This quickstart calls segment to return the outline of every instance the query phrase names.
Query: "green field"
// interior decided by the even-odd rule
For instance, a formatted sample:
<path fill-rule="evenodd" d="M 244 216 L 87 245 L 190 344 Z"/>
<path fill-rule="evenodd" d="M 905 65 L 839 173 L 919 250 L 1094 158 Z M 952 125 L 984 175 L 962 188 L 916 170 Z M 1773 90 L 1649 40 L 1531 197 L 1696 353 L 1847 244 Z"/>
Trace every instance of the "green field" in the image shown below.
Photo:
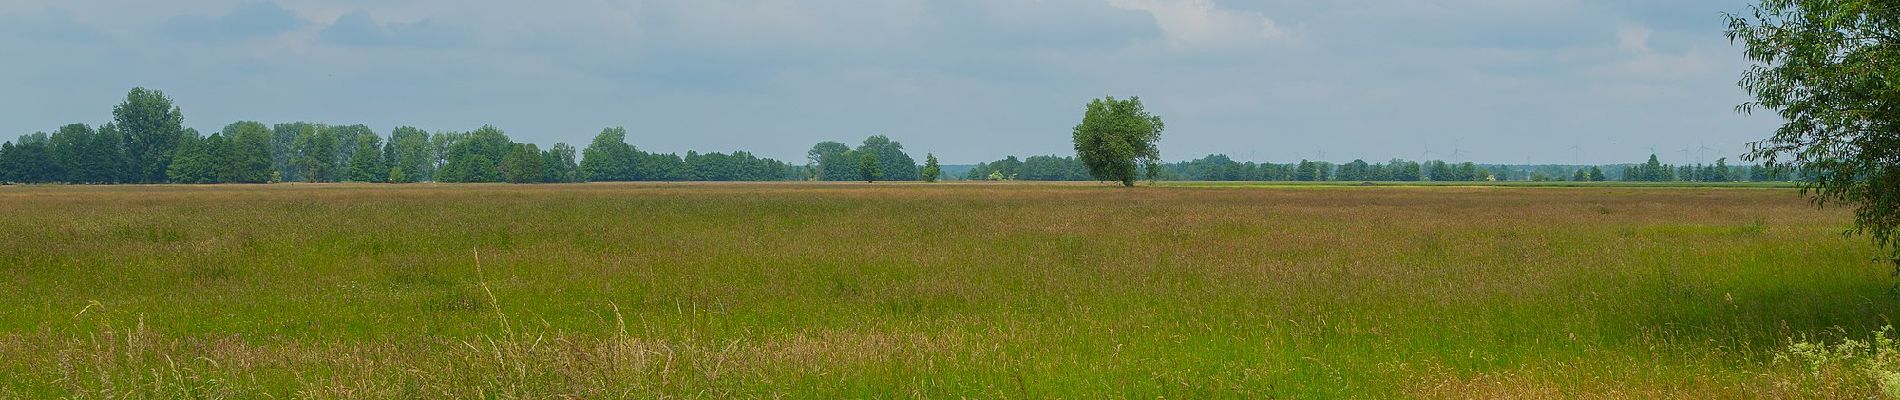
<path fill-rule="evenodd" d="M 534 185 L 0 186 L 0 398 L 656 398 L 1204 398 L 1209 397 L 1640 398 L 1870 397 L 1874 388 L 1864 377 L 1775 360 L 1791 341 L 1867 337 L 1900 311 L 1888 266 L 1869 261 L 1876 251 L 1864 238 L 1842 236 L 1852 219 L 1845 209 L 1815 209 L 1793 189 L 1430 187 L 1257 187 L 1169 186 L 1126 189 L 1090 184 L 589 184 Z"/>

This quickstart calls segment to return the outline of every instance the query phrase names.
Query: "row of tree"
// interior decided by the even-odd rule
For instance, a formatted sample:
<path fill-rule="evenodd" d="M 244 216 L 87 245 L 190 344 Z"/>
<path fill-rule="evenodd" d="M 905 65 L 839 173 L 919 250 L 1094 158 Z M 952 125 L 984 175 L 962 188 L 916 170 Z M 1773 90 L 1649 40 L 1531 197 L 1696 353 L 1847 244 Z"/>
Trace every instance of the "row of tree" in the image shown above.
<path fill-rule="evenodd" d="M 808 151 L 807 165 L 793 165 L 744 152 L 671 154 L 646 152 L 629 145 L 625 128 L 606 128 L 581 152 L 564 143 L 545 148 L 512 140 L 501 130 L 488 125 L 470 132 L 430 132 L 412 127 L 395 127 L 386 139 L 365 125 L 330 125 L 302 122 L 271 125 L 249 121 L 237 122 L 207 136 L 183 126 L 183 113 L 162 93 L 138 87 L 113 109 L 113 121 L 97 128 L 73 123 L 49 133 L 34 133 L 0 145 L 0 182 L 97 184 L 112 183 L 417 182 L 746 181 L 805 180 L 844 181 L 932 181 L 948 177 L 931 154 L 920 167 L 899 142 L 882 135 L 871 136 L 855 147 L 833 141 L 819 142 Z M 1094 154 L 1104 164 L 1092 167 L 1083 157 L 1044 155 L 979 163 L 957 175 L 960 179 L 1054 181 L 1133 180 L 1141 169 L 1149 179 L 1211 181 L 1452 181 L 1522 180 L 1527 181 L 1781 181 L 1802 179 L 1798 170 L 1765 166 L 1736 167 L 1719 158 L 1714 165 L 1664 165 L 1652 154 L 1646 163 L 1606 166 L 1490 165 L 1394 159 L 1380 164 L 1357 160 L 1341 164 L 1307 160 L 1287 164 L 1240 162 L 1220 154 L 1174 163 L 1161 163 L 1152 143 L 1162 126 L 1158 118 L 1146 113 L 1137 99 L 1092 101 L 1083 124 L 1077 126 L 1078 155 Z M 1089 152 L 1102 145 L 1119 149 Z"/>
<path fill-rule="evenodd" d="M 1382 164 L 1356 160 L 1341 164 L 1308 160 L 1283 164 L 1236 161 L 1225 155 L 1215 154 L 1198 159 L 1160 165 L 1155 177 L 1160 180 L 1201 181 L 1429 181 L 1452 182 L 1501 181 L 1606 181 L 1613 180 L 1671 182 L 1791 181 L 1801 179 L 1795 170 L 1764 165 L 1748 166 L 1729 166 L 1724 158 L 1711 165 L 1664 165 L 1653 154 L 1647 163 L 1595 166 L 1539 165 L 1500 165 L 1465 162 L 1391 160 Z M 962 180 L 1086 181 L 1094 180 L 1084 165 L 1072 157 L 1044 155 L 1021 158 L 1010 156 L 1001 160 L 979 163 L 960 174 Z"/>
<path fill-rule="evenodd" d="M 1288 164 L 1239 162 L 1225 155 L 1215 154 L 1203 158 L 1175 163 L 1159 164 L 1153 178 L 1161 180 L 1214 181 L 1416 181 L 1428 179 L 1439 181 L 1477 181 L 1491 178 L 1490 172 L 1472 163 L 1453 164 L 1439 161 L 1421 163 L 1402 160 L 1373 164 L 1358 160 L 1343 164 L 1306 160 Z M 1086 166 L 1075 158 L 1054 156 L 1034 156 L 1023 159 L 1012 156 L 996 161 L 977 164 L 963 175 L 964 179 L 977 180 L 1085 181 L 1094 179 Z"/>
<path fill-rule="evenodd" d="M 502 130 L 488 125 L 470 132 L 428 132 L 411 126 L 392 129 L 387 141 L 365 125 L 329 125 L 303 122 L 269 125 L 252 121 L 237 122 L 207 136 L 183 126 L 183 113 L 161 92 L 138 88 L 113 110 L 113 121 L 95 129 L 82 123 L 63 126 L 51 133 L 33 133 L 0 145 L 0 182 L 101 184 L 122 183 L 413 182 L 508 182 L 519 183 L 599 181 L 765 181 L 809 178 L 807 169 L 743 152 L 667 154 L 642 152 L 625 143 L 625 129 L 613 128 L 603 131 L 578 164 L 576 149 L 562 142 L 544 150 L 534 144 L 513 142 Z"/>
<path fill-rule="evenodd" d="M 582 153 L 578 178 L 585 181 L 613 182 L 624 181 L 758 181 L 803 180 L 808 175 L 801 166 L 795 166 L 776 160 L 758 157 L 743 151 L 731 153 L 699 153 L 691 150 L 683 157 L 670 153 L 651 153 L 642 151 L 626 142 L 626 129 L 617 127 L 602 130 Z"/>
<path fill-rule="evenodd" d="M 820 142 L 807 152 L 808 160 L 815 179 L 825 181 L 852 181 L 856 180 L 871 181 L 881 180 L 890 181 L 911 181 L 924 180 L 923 169 L 918 166 L 913 158 L 903 151 L 903 145 L 883 135 L 875 135 L 867 138 L 856 148 L 834 141 Z M 936 180 L 939 174 L 932 174 L 929 180 Z"/>

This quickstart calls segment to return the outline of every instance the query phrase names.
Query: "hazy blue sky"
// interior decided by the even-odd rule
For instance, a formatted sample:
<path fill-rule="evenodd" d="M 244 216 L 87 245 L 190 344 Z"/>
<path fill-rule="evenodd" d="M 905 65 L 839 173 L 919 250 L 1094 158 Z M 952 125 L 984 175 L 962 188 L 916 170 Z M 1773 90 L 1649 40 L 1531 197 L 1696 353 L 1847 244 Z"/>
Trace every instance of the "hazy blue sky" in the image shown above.
<path fill-rule="evenodd" d="M 106 123 L 110 108 L 134 85 L 164 90 L 183 106 L 188 126 L 209 132 L 233 121 L 363 123 L 383 133 L 400 124 L 435 130 L 465 130 L 492 123 L 520 141 L 585 143 L 604 126 L 626 126 L 635 145 L 651 151 L 742 150 L 797 162 L 820 139 L 855 143 L 870 134 L 890 135 L 918 157 L 933 151 L 950 164 L 992 160 L 1007 154 L 1072 154 L 1068 134 L 1090 97 L 1139 95 L 1169 123 L 1161 148 L 1170 161 L 1223 152 L 1236 158 L 1282 162 L 1325 155 L 1328 160 L 1451 157 L 1483 162 L 1637 162 L 1653 147 L 1669 162 L 1706 145 L 1710 162 L 1772 132 L 1776 118 L 1733 113 L 1745 96 L 1734 84 L 1746 63 L 1722 36 L 1721 11 L 1743 11 L 1747 0 L 657 0 L 644 1 L 315 0 L 6 0 L 0 11 L 0 132 L 9 137 L 73 122 Z"/>

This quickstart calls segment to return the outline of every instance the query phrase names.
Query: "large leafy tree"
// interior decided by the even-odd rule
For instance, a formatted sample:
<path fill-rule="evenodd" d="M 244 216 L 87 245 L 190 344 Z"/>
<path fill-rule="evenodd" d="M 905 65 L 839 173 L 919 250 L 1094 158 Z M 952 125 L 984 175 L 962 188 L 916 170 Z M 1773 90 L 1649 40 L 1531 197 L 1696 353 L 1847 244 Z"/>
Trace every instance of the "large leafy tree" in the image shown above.
<path fill-rule="evenodd" d="M 355 143 L 356 148 L 352 153 L 349 163 L 349 180 L 356 182 L 386 182 L 390 174 L 390 170 L 384 158 L 384 153 L 381 138 L 372 132 L 365 131 L 357 133 Z"/>
<path fill-rule="evenodd" d="M 0 182 L 43 183 L 59 181 L 62 174 L 52 152 L 48 135 L 43 132 L 21 136 L 16 143 L 9 143 L 0 148 Z"/>
<path fill-rule="evenodd" d="M 880 178 L 881 174 L 879 161 L 876 154 L 867 152 L 860 155 L 858 170 L 860 179 L 866 182 L 874 182 Z"/>
<path fill-rule="evenodd" d="M 323 126 L 304 122 L 273 124 L 270 152 L 273 167 L 279 174 L 278 181 L 307 181 L 303 175 L 301 153 L 298 140 L 308 129 L 317 129 Z"/>
<path fill-rule="evenodd" d="M 576 163 L 576 152 L 573 146 L 563 143 L 557 143 L 542 154 L 543 177 L 541 181 L 549 183 L 565 183 L 578 181 L 578 167 Z"/>
<path fill-rule="evenodd" d="M 201 184 L 220 183 L 220 161 L 217 156 L 223 151 L 224 141 L 221 135 L 215 134 L 208 138 L 199 138 L 195 132 L 183 137 L 179 144 L 178 152 L 168 169 L 168 177 L 171 182 Z"/>
<path fill-rule="evenodd" d="M 404 126 L 392 129 L 385 151 L 385 159 L 392 171 L 401 170 L 403 180 L 392 179 L 393 182 L 401 183 L 422 181 L 432 179 L 436 160 L 429 133 L 417 128 Z"/>
<path fill-rule="evenodd" d="M 636 166 L 638 162 L 635 149 L 626 142 L 627 131 L 621 127 L 603 129 L 582 152 L 580 163 L 578 167 L 580 177 L 585 180 L 601 182 L 614 181 L 637 181 Z"/>
<path fill-rule="evenodd" d="M 116 167 L 118 154 L 116 149 L 119 144 L 117 139 L 105 140 L 100 139 L 101 134 L 85 124 L 72 124 L 61 127 L 50 136 L 50 149 L 63 174 L 62 180 L 69 183 L 108 183 L 116 181 L 118 174 Z"/>
<path fill-rule="evenodd" d="M 303 125 L 294 142 L 295 158 L 294 164 L 298 179 L 305 182 L 333 182 L 338 179 L 333 160 L 335 159 L 336 139 L 332 129 L 319 125 Z"/>
<path fill-rule="evenodd" d="M 169 166 L 176 154 L 184 133 L 182 112 L 163 92 L 141 88 L 133 88 L 122 103 L 114 107 L 113 113 L 116 126 L 125 134 L 127 165 L 133 182 L 156 183 L 165 182 Z"/>
<path fill-rule="evenodd" d="M 878 161 L 879 180 L 908 181 L 919 180 L 919 169 L 914 159 L 903 151 L 903 145 L 883 135 L 874 135 L 867 138 L 855 151 L 861 154 L 874 154 Z"/>
<path fill-rule="evenodd" d="M 544 171 L 542 153 L 534 144 L 513 144 L 511 149 L 504 157 L 500 165 L 500 169 L 504 179 L 510 183 L 534 183 L 543 181 Z"/>
<path fill-rule="evenodd" d="M 271 152 L 273 137 L 272 129 L 260 122 L 250 121 L 241 121 L 225 126 L 221 133 L 227 145 L 222 159 L 223 181 L 237 183 L 266 183 L 271 181 L 274 163 Z"/>
<path fill-rule="evenodd" d="M 1087 166 L 1092 176 L 1104 181 L 1116 181 L 1131 187 L 1139 177 L 1137 168 L 1145 168 L 1151 177 L 1158 173 L 1160 158 L 1158 140 L 1165 127 L 1161 118 L 1147 112 L 1138 96 L 1122 100 L 1111 97 L 1091 101 L 1087 106 L 1083 121 L 1073 129 L 1073 140 L 1078 159 Z"/>
<path fill-rule="evenodd" d="M 484 126 L 455 141 L 446 153 L 448 162 L 438 171 L 438 180 L 444 182 L 500 182 L 504 179 L 500 168 L 503 160 L 514 148 L 514 144 L 503 131 L 492 126 Z M 438 134 L 437 137 L 448 136 Z"/>
<path fill-rule="evenodd" d="M 1868 234 L 1874 241 L 1900 256 L 1900 7 L 1888 1 L 1851 0 L 1764 0 L 1747 15 L 1728 15 L 1728 38 L 1744 46 L 1746 57 L 1754 62 L 1739 82 L 1756 100 L 1737 107 L 1742 112 L 1765 110 L 1779 114 L 1785 121 L 1772 137 L 1752 144 L 1747 157 L 1774 166 L 1788 166 L 1812 173 L 1803 190 L 1819 205 L 1844 204 L 1857 206 L 1854 232 Z"/>
<path fill-rule="evenodd" d="M 834 141 L 825 141 L 815 145 L 808 152 L 808 164 L 813 170 L 814 174 L 818 180 L 838 181 L 849 180 L 857 175 L 854 170 L 858 161 L 848 156 L 851 151 L 850 146 Z"/>
<path fill-rule="evenodd" d="M 358 124 L 354 125 L 341 125 L 332 127 L 336 142 L 336 147 L 333 171 L 337 171 L 339 180 L 357 181 L 352 165 L 357 159 L 357 151 L 364 148 L 359 143 L 369 137 L 377 136 L 373 130 L 365 125 Z M 378 137 L 375 149 L 380 154 L 380 137 Z M 384 170 L 381 175 L 386 175 L 388 170 Z"/>

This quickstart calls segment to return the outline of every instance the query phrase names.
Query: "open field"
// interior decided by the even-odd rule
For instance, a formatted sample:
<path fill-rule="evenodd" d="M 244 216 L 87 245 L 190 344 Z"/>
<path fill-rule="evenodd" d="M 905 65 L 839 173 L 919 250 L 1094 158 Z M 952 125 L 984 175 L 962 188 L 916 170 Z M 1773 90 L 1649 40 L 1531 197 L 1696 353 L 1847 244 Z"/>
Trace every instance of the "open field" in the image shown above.
<path fill-rule="evenodd" d="M 1869 397 L 1868 380 L 1773 360 L 1793 338 L 1866 337 L 1900 310 L 1888 273 L 1864 238 L 1841 236 L 1851 221 L 1844 209 L 1815 210 L 1790 188 L 1160 187 L 1129 190 L 1096 185 L 589 184 L 538 186 L 363 185 L 0 187 L 0 398 L 293 398 L 428 397 L 1155 398 L 1243 397 L 1634 398 Z"/>

